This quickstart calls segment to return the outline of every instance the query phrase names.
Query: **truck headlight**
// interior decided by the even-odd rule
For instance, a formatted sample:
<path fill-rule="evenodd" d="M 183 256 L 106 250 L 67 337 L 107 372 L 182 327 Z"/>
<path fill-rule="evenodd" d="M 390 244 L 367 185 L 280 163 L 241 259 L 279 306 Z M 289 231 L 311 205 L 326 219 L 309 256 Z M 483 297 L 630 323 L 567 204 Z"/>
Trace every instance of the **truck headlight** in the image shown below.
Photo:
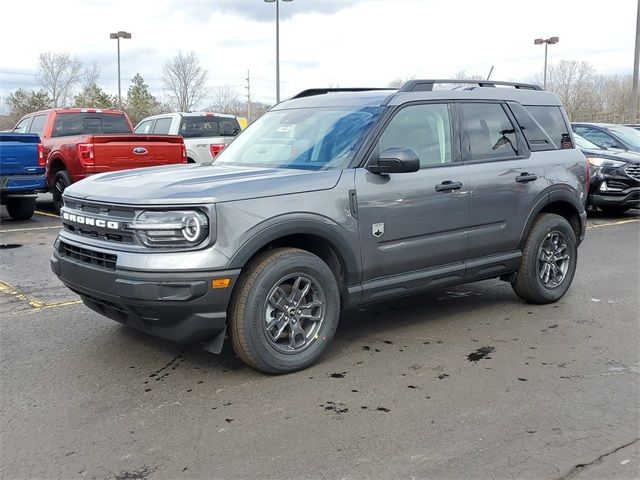
<path fill-rule="evenodd" d="M 207 216 L 203 212 L 192 210 L 176 210 L 174 211 L 146 211 L 140 214 L 133 222 L 128 225 L 129 229 L 135 231 L 142 244 L 149 247 L 189 247 L 197 245 L 207 238 L 209 231 L 209 224 Z"/>
<path fill-rule="evenodd" d="M 586 157 L 592 167 L 605 167 L 616 168 L 625 165 L 625 162 L 615 160 L 600 158 L 602 157 Z"/>

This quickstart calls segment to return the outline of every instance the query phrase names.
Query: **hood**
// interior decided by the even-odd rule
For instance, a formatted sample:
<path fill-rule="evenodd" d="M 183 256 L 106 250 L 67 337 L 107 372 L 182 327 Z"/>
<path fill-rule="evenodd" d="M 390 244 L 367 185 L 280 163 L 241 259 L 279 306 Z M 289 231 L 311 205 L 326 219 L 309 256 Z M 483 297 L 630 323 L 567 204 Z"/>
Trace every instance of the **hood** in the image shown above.
<path fill-rule="evenodd" d="M 337 184 L 342 170 L 312 171 L 293 169 L 274 169 L 204 164 L 183 164 L 121 171 L 101 174 L 89 177 L 68 187 L 64 192 L 67 197 L 109 203 L 136 205 L 161 204 L 199 204 L 224 202 L 331 189 Z"/>
<path fill-rule="evenodd" d="M 640 164 L 640 155 L 639 153 L 620 150 L 604 149 L 581 149 L 582 153 L 587 157 L 595 157 L 608 159 L 622 161 L 630 163 Z"/>

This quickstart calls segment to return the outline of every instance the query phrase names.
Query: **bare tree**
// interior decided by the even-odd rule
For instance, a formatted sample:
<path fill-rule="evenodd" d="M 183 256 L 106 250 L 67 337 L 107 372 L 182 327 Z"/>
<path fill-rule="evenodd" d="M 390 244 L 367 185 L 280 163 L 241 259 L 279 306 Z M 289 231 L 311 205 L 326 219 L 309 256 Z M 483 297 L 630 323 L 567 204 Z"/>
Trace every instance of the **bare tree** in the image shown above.
<path fill-rule="evenodd" d="M 82 84 L 81 86 L 83 90 L 93 85 L 97 85 L 99 79 L 101 74 L 100 66 L 95 62 L 89 66 L 84 66 L 82 74 Z"/>
<path fill-rule="evenodd" d="M 189 111 L 193 109 L 205 99 L 209 93 L 207 86 L 207 82 L 208 72 L 201 67 L 198 59 L 194 52 L 184 56 L 180 51 L 177 56 L 167 61 L 164 66 L 162 80 L 165 88 L 170 92 L 170 96 L 174 107 L 179 111 Z"/>
<path fill-rule="evenodd" d="M 387 84 L 387 87 L 392 88 L 396 88 L 398 89 L 402 87 L 407 81 L 415 79 L 415 74 L 414 76 L 408 77 L 407 78 L 397 77 Z"/>
<path fill-rule="evenodd" d="M 234 113 L 241 108 L 245 108 L 242 101 L 239 99 L 239 95 L 233 87 L 228 84 L 212 88 L 212 102 L 208 109 L 214 111 L 225 113 Z"/>
<path fill-rule="evenodd" d="M 561 60 L 559 63 L 550 65 L 547 77 L 547 89 L 557 94 L 562 102 L 570 118 L 575 120 L 580 111 L 596 111 L 601 109 L 601 104 L 596 87 L 596 73 L 594 68 L 589 62 L 572 60 Z"/>
<path fill-rule="evenodd" d="M 77 59 L 72 57 L 67 53 L 59 53 L 46 52 L 39 55 L 39 72 L 35 77 L 51 98 L 53 107 L 67 106 L 73 98 L 73 88 L 79 83 L 82 78 L 82 63 Z"/>

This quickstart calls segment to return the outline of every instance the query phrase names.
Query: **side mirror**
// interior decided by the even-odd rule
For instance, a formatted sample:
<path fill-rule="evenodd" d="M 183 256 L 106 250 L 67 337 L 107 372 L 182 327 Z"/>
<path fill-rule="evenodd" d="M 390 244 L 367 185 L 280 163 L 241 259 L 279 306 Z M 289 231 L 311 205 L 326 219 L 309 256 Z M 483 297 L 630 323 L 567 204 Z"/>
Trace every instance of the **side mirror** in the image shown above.
<path fill-rule="evenodd" d="M 420 161 L 416 153 L 411 148 L 390 148 L 380 153 L 377 159 L 370 164 L 366 166 L 367 170 L 373 173 L 385 174 L 396 173 L 406 173 L 418 171 L 420 168 Z"/>

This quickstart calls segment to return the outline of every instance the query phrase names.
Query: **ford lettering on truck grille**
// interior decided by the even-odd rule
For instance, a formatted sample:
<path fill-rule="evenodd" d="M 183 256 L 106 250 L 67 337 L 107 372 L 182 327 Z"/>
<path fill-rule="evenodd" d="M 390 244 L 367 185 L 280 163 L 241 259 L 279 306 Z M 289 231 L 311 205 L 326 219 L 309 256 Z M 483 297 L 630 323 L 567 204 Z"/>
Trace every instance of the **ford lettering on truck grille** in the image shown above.
<path fill-rule="evenodd" d="M 62 212 L 62 218 L 67 221 L 79 224 L 86 225 L 95 226 L 101 228 L 105 228 L 113 230 L 119 230 L 119 222 L 100 219 L 73 214 L 66 212 Z"/>

